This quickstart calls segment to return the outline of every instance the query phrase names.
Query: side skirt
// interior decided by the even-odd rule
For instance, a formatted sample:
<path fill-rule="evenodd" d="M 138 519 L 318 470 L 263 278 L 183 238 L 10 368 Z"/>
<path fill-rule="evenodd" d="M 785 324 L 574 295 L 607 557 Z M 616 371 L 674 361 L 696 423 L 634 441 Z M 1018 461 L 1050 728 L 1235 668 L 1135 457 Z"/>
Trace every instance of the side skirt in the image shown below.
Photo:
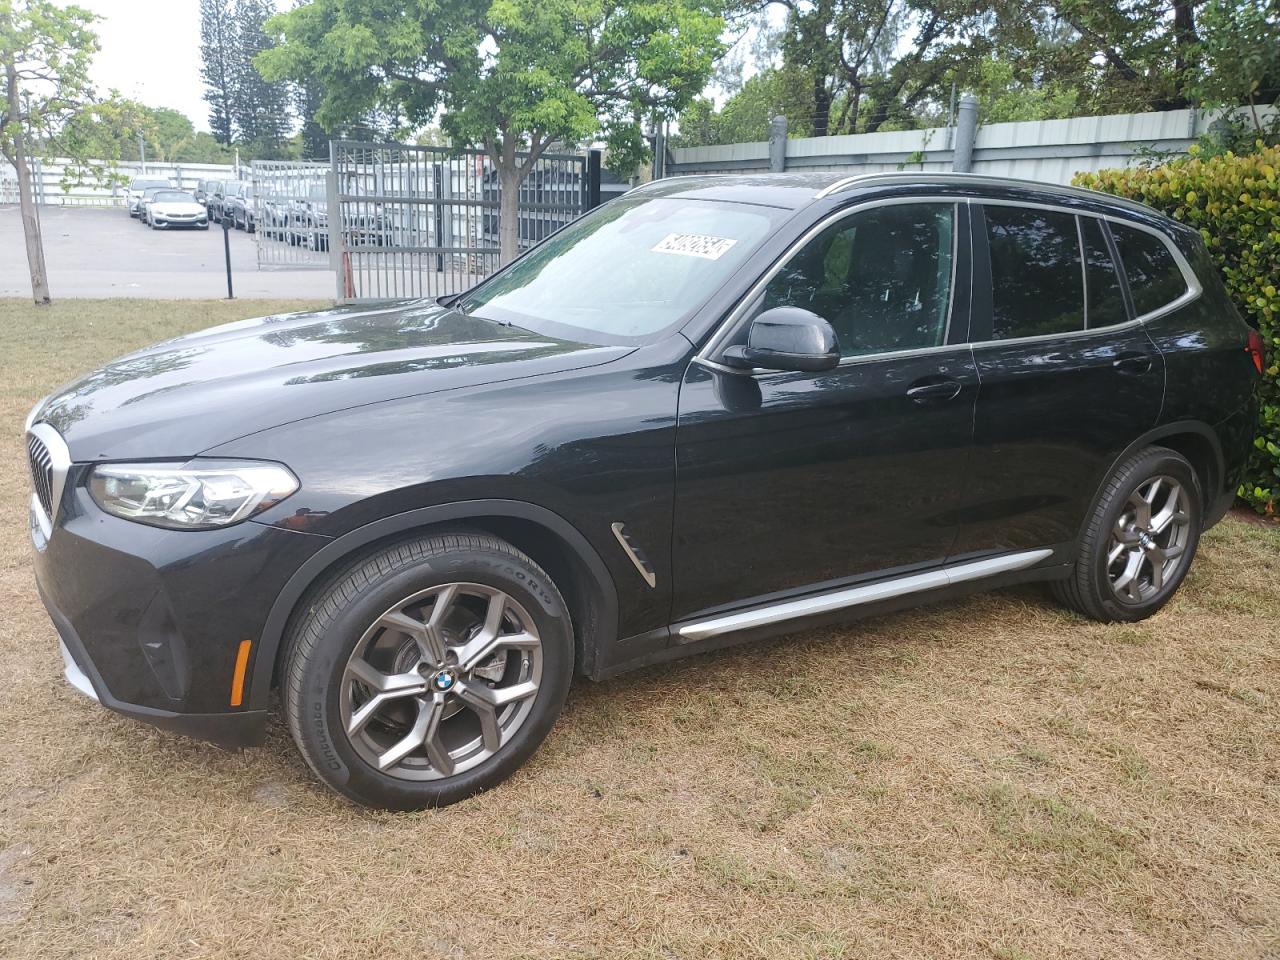
<path fill-rule="evenodd" d="M 1061 579 L 1069 574 L 1072 563 L 1032 566 L 1050 557 L 1055 551 L 1044 549 L 988 558 L 931 571 L 763 606 L 716 617 L 678 623 L 657 632 L 669 632 L 674 644 L 613 665 L 591 674 L 591 679 L 600 680 L 643 667 L 756 640 L 797 632 L 801 630 L 896 612 L 1012 585 Z"/>

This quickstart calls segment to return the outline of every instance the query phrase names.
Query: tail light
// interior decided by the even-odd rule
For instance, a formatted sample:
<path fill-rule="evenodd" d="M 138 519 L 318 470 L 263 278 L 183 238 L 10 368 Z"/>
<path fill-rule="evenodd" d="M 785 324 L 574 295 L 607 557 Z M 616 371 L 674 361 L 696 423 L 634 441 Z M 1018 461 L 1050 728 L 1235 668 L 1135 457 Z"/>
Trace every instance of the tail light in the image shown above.
<path fill-rule="evenodd" d="M 1264 341 L 1260 332 L 1256 330 L 1249 330 L 1246 348 L 1259 374 L 1262 374 L 1266 364 L 1266 353 Z"/>

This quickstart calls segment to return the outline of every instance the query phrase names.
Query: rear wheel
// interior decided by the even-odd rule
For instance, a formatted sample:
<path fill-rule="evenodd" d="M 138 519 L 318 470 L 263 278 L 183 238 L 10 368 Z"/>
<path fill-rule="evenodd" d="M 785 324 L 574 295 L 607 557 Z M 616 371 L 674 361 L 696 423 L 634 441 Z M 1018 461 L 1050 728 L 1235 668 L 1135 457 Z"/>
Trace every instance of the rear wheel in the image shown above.
<path fill-rule="evenodd" d="M 285 712 L 296 743 L 312 769 L 334 790 L 362 804 L 388 809 L 409 810 L 452 803 L 499 783 L 517 769 L 545 738 L 561 709 L 570 684 L 573 658 L 572 628 L 564 601 L 547 575 L 530 559 L 505 542 L 483 535 L 454 534 L 406 541 L 369 557 L 328 583 L 291 628 L 283 671 Z"/>
<path fill-rule="evenodd" d="M 1105 622 L 1142 620 L 1159 610 L 1172 596 L 1185 577 L 1197 548 L 1202 525 L 1202 495 L 1197 475 L 1184 456 L 1163 447 L 1149 447 L 1122 463 L 1107 483 L 1080 543 L 1079 553 L 1070 577 L 1053 585 L 1056 598 L 1081 614 Z"/>

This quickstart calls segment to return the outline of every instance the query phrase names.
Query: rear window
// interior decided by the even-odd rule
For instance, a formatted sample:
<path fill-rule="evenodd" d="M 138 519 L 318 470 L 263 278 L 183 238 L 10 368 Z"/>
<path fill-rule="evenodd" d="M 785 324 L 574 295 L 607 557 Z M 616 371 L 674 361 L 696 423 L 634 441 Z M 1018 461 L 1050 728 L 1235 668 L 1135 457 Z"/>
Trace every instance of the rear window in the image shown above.
<path fill-rule="evenodd" d="M 993 340 L 1013 339 L 1083 330 L 1084 326 L 1084 297 L 1081 255 L 1075 216 L 1069 213 L 990 205 L 984 207 L 991 264 Z"/>
<path fill-rule="evenodd" d="M 1136 315 L 1141 316 L 1156 311 L 1181 297 L 1187 290 L 1186 280 L 1168 246 L 1157 236 L 1147 231 L 1112 221 L 1111 229 L 1129 286 Z"/>
<path fill-rule="evenodd" d="M 1080 221 L 1086 269 L 1087 315 L 1086 320 L 1088 328 L 1099 328 L 1124 323 L 1128 318 L 1118 273 L 1104 233 L 1106 228 L 1102 220 L 1091 217 L 1081 217 Z"/>

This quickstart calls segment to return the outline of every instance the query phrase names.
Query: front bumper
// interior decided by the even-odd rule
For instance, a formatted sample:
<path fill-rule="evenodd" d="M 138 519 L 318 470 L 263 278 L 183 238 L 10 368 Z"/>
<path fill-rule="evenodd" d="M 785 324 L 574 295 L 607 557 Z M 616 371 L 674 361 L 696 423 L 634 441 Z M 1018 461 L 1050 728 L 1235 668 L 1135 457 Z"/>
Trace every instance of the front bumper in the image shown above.
<path fill-rule="evenodd" d="M 108 708 L 158 727 L 230 747 L 254 746 L 264 738 L 268 690 L 252 689 L 253 663 L 262 626 L 285 581 L 328 539 L 249 521 L 217 531 L 167 531 L 116 518 L 102 512 L 76 481 L 74 467 L 55 520 L 51 524 L 34 501 L 30 512 L 37 588 L 61 640 L 67 681 Z M 236 654 L 243 639 L 253 641 L 242 706 L 231 706 Z"/>
<path fill-rule="evenodd" d="M 182 227 L 204 228 L 208 226 L 208 220 L 207 215 L 195 217 L 170 217 L 162 215 L 153 215 L 151 219 L 156 226 L 177 228 Z"/>

